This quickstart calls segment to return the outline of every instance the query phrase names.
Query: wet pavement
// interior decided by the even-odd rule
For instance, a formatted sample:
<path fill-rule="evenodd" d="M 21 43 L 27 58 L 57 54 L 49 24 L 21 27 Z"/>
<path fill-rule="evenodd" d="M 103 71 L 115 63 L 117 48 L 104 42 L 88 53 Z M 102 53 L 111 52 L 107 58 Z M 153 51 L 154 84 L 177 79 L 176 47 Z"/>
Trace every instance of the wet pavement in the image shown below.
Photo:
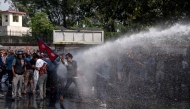
<path fill-rule="evenodd" d="M 74 97 L 72 94 L 68 94 L 64 99 L 64 101 L 60 101 L 57 99 L 58 97 L 56 92 L 49 92 L 51 91 L 47 90 L 47 97 L 45 100 L 41 101 L 37 101 L 35 100 L 36 96 L 28 92 L 26 95 L 22 95 L 23 98 L 21 99 L 12 100 L 11 97 L 11 87 L 9 87 L 5 84 L 1 83 L 0 101 L 0 109 L 102 109 L 101 107 L 99 108 L 97 104 L 97 103 L 92 102 L 92 100 L 90 100 L 86 99 L 86 100 L 82 102 L 82 101 Z"/>
<path fill-rule="evenodd" d="M 2 92 L 1 90 L 0 94 L 4 95 L 4 97 L 0 96 L 0 109 L 190 109 L 190 101 L 176 101 L 163 99 L 159 99 L 148 97 L 144 98 L 146 97 L 132 97 L 128 95 L 129 96 L 123 97 L 125 96 L 120 97 L 116 96 L 108 97 L 107 106 L 107 108 L 100 107 L 98 102 L 96 102 L 96 100 L 86 97 L 84 102 L 82 102 L 78 99 L 77 99 L 72 96 L 66 96 L 64 100 L 64 101 L 59 102 L 61 101 L 57 100 L 57 96 L 56 92 L 52 93 L 51 94 L 48 90 L 47 92 L 47 96 L 48 95 L 46 99 L 42 101 L 37 101 L 35 100 L 36 96 L 29 93 L 28 93 L 25 95 L 23 95 L 23 99 L 21 100 L 11 100 L 11 88 L 7 88 L 9 87 L 5 84 L 1 84 Z"/>

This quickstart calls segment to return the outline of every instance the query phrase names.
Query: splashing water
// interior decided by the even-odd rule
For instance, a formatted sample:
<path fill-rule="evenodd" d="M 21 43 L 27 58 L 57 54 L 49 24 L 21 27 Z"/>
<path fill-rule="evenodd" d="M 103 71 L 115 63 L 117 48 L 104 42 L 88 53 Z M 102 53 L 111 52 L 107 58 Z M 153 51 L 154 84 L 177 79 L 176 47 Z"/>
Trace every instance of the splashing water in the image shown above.
<path fill-rule="evenodd" d="M 109 73 L 116 73 L 116 78 L 118 78 L 117 71 L 115 70 L 116 68 L 115 60 L 121 59 L 125 60 L 127 54 L 132 53 L 135 55 L 138 55 L 138 53 L 146 54 L 149 55 L 153 53 L 154 54 L 158 54 L 156 53 L 162 54 L 164 53 L 169 54 L 171 53 L 187 55 L 187 46 L 185 49 L 180 47 L 181 45 L 189 46 L 190 39 L 189 34 L 190 36 L 190 25 L 188 24 L 184 25 L 180 24 L 175 24 L 175 25 L 171 27 L 166 29 L 154 28 L 150 28 L 149 31 L 145 31 L 130 35 L 124 35 L 120 38 L 114 41 L 109 41 L 102 45 L 87 49 L 83 51 L 77 51 L 77 53 L 73 55 L 75 60 L 78 62 L 78 66 L 80 70 L 84 75 L 87 79 L 87 82 L 81 82 L 81 84 L 83 84 L 81 88 L 85 94 L 86 95 L 91 95 L 91 90 L 87 89 L 92 86 L 93 88 L 96 77 L 97 69 L 96 65 L 100 63 L 97 63 L 102 61 L 106 58 L 109 58 L 108 59 L 112 65 L 112 68 Z M 132 82 L 137 84 L 136 79 L 128 77 L 126 82 L 126 86 L 127 86 L 127 82 L 134 81 Z M 113 83 L 113 82 L 118 80 L 111 79 L 113 78 L 110 75 L 110 79 L 109 81 Z M 122 90 L 125 90 L 124 86 L 123 86 L 119 88 Z M 71 53 L 73 52 L 71 51 L 67 51 Z M 59 72 L 58 75 L 62 75 Z M 126 91 L 127 89 L 129 87 L 126 87 Z"/>
<path fill-rule="evenodd" d="M 167 41 L 178 40 L 175 38 L 183 38 L 183 36 L 185 36 L 189 35 L 190 31 L 190 25 L 184 25 L 176 24 L 170 28 L 163 30 L 159 30 L 155 28 L 151 28 L 150 27 L 149 32 L 142 32 L 128 36 L 123 36 L 123 38 L 120 38 L 115 41 L 112 42 L 108 42 L 101 46 L 96 47 L 92 49 L 88 50 L 83 53 L 78 53 L 80 58 L 82 57 L 86 60 L 93 60 L 93 59 L 97 60 L 91 55 L 96 54 L 96 58 L 98 58 L 98 56 L 102 57 L 102 55 L 106 56 L 106 57 L 110 55 L 110 53 L 114 52 L 118 52 L 123 53 L 121 52 L 126 52 L 126 49 L 131 48 L 136 46 L 140 46 L 147 47 L 153 45 L 153 44 L 163 46 L 163 45 L 167 45 Z M 88 62 L 92 62 L 94 61 L 90 61 Z"/>

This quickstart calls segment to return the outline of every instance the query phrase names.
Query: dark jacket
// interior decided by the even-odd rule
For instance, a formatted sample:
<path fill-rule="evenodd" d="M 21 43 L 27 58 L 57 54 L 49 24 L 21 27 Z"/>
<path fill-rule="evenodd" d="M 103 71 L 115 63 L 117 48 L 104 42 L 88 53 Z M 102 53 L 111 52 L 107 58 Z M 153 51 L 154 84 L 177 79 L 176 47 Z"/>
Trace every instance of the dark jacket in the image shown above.
<path fill-rule="evenodd" d="M 15 73 L 19 75 L 22 75 L 24 73 L 25 61 L 26 60 L 22 59 L 17 58 L 13 60 L 13 64 Z"/>
<path fill-rule="evenodd" d="M 3 67 L 3 64 L 2 57 L 0 57 L 0 66 Z"/>

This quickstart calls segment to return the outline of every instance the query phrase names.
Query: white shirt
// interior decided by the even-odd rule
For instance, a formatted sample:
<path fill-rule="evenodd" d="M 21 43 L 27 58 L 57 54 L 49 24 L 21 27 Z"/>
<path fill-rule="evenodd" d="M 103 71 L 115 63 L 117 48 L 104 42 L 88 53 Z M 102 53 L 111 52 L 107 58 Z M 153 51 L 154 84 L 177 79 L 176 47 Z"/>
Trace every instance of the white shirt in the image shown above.
<path fill-rule="evenodd" d="M 68 66 L 68 62 L 66 60 L 64 64 L 66 66 Z"/>
<path fill-rule="evenodd" d="M 36 61 L 35 67 L 39 67 L 38 68 L 43 66 L 44 63 L 48 64 L 44 61 L 45 60 L 39 59 Z M 39 71 L 35 69 L 34 74 L 34 80 L 38 80 L 39 76 Z"/>
<path fill-rule="evenodd" d="M 36 65 L 35 66 L 39 68 L 40 67 L 42 67 L 44 63 L 48 64 L 44 61 L 45 60 L 39 59 L 36 61 Z"/>

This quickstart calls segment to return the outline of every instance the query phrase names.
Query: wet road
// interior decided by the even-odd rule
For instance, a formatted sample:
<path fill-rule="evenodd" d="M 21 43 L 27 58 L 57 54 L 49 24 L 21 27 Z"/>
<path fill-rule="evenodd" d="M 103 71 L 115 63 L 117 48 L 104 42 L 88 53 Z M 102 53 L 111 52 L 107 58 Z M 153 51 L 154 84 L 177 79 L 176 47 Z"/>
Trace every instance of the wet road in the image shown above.
<path fill-rule="evenodd" d="M 108 98 L 107 104 L 107 108 L 100 107 L 98 103 L 94 100 L 86 97 L 84 102 L 82 102 L 77 99 L 73 97 L 65 97 L 64 101 L 60 102 L 60 101 L 56 99 L 56 93 L 51 93 L 49 92 L 47 93 L 48 97 L 43 101 L 37 101 L 35 100 L 36 96 L 28 93 L 25 95 L 23 95 L 23 99 L 22 100 L 18 100 L 12 101 L 11 98 L 11 88 L 8 88 L 7 85 L 3 84 L 1 84 L 1 91 L 0 93 L 5 96 L 4 97 L 0 97 L 0 109 L 190 109 L 190 102 L 188 101 L 182 101 L 180 102 L 168 100 L 162 100 L 146 98 L 135 98 L 127 97 L 129 98 L 124 97 L 120 97 L 114 96 Z"/>
<path fill-rule="evenodd" d="M 23 99 L 21 100 L 12 100 L 11 97 L 11 87 L 9 87 L 5 84 L 1 84 L 0 101 L 0 109 L 102 109 L 101 107 L 99 108 L 97 104 L 98 103 L 92 102 L 92 100 L 87 99 L 86 98 L 84 102 L 81 102 L 81 101 L 70 94 L 68 94 L 72 96 L 66 96 L 64 100 L 65 101 L 60 101 L 56 98 L 58 98 L 56 94 L 58 93 L 54 92 L 51 92 L 47 90 L 47 97 L 45 100 L 41 101 L 35 101 L 36 95 L 30 94 L 29 91 L 26 95 L 22 95 Z"/>

